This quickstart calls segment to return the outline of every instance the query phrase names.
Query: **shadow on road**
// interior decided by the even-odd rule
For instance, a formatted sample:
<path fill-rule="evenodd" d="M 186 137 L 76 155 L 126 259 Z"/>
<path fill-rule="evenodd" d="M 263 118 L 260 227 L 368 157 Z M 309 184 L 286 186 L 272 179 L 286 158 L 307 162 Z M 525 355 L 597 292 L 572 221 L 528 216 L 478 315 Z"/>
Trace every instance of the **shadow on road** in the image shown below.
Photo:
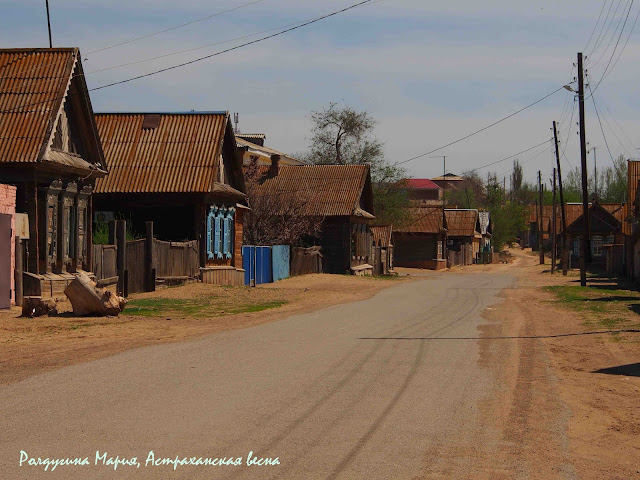
<path fill-rule="evenodd" d="M 605 368 L 594 371 L 591 373 L 598 373 L 612 375 L 631 376 L 636 377 L 640 377 L 640 363 L 633 363 L 635 364 L 622 365 L 614 367 Z"/>

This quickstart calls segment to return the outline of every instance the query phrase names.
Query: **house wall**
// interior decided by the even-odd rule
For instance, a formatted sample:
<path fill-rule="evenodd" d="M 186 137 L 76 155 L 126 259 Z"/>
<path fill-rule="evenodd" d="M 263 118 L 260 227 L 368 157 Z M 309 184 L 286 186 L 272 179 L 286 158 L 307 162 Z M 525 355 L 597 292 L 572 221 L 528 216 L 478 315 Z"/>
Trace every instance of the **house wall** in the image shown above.
<path fill-rule="evenodd" d="M 10 185 L 0 184 L 0 213 L 11 215 L 11 227 L 12 231 L 11 244 L 11 270 L 10 277 L 11 285 L 14 286 L 15 254 L 15 224 L 16 202 L 16 187 Z M 11 290 L 11 304 L 15 304 L 15 286 Z"/>
<path fill-rule="evenodd" d="M 437 270 L 446 267 L 446 261 L 438 261 L 438 241 L 443 241 L 443 236 L 438 234 L 416 233 L 396 233 L 394 235 L 394 266 L 399 267 L 420 268 Z"/>

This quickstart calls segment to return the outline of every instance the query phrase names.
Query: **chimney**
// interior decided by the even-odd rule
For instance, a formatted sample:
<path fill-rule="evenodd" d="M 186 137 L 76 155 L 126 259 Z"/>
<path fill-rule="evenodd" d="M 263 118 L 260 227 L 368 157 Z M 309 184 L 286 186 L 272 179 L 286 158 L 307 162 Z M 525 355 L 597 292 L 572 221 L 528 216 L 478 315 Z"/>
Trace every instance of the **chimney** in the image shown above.
<path fill-rule="evenodd" d="M 274 177 L 278 175 L 279 171 L 279 167 L 280 155 L 274 154 L 275 155 L 271 155 L 270 177 Z"/>

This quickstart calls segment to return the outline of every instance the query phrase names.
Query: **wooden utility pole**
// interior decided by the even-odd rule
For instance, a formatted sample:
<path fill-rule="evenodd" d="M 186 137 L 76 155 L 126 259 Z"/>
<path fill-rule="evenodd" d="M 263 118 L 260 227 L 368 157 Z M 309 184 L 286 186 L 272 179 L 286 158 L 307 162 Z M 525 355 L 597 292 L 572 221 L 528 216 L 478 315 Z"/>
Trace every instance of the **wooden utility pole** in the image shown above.
<path fill-rule="evenodd" d="M 557 229 L 556 200 L 556 167 L 553 170 L 553 205 L 552 220 L 553 224 L 552 229 L 552 257 L 551 274 L 555 273 L 557 258 L 556 251 L 557 247 L 556 240 Z"/>
<path fill-rule="evenodd" d="M 543 197 L 541 179 L 541 173 L 539 170 L 538 175 L 539 201 L 538 200 L 539 208 L 539 222 L 538 233 L 539 255 L 539 262 L 542 266 L 545 262 L 544 258 L 543 239 Z"/>
<path fill-rule="evenodd" d="M 598 192 L 597 171 L 597 166 L 596 153 L 597 147 L 592 147 L 594 155 L 594 180 L 595 184 L 594 185 L 595 195 L 596 201 L 598 198 Z"/>
<path fill-rule="evenodd" d="M 582 192 L 583 214 L 584 228 L 581 245 L 580 256 L 580 276 L 581 286 L 586 286 L 586 266 L 587 262 L 590 258 L 589 251 L 589 228 L 588 205 L 589 200 L 588 196 L 587 173 L 587 153 L 586 142 L 585 119 L 584 96 L 584 85 L 583 54 L 578 52 L 578 84 L 579 88 L 578 92 L 579 106 L 580 140 L 581 162 Z"/>
<path fill-rule="evenodd" d="M 47 21 L 48 27 L 49 47 L 50 48 L 52 48 L 52 41 L 51 30 L 50 17 L 49 6 L 49 2 L 50 1 L 46 0 Z"/>
<path fill-rule="evenodd" d="M 554 121 L 553 124 L 554 136 L 556 152 L 556 156 L 558 175 L 558 182 L 560 198 L 562 230 L 562 242 L 561 246 L 562 250 L 562 255 L 563 275 L 567 276 L 568 249 L 566 233 L 566 220 L 565 207 L 563 193 L 561 170 L 556 121 Z"/>

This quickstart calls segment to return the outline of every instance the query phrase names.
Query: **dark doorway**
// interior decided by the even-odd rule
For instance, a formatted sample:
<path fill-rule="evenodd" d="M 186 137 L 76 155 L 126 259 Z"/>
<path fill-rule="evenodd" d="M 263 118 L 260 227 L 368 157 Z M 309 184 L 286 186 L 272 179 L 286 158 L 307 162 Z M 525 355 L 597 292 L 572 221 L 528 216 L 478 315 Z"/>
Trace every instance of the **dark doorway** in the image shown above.
<path fill-rule="evenodd" d="M 0 309 L 8 309 L 11 305 L 11 292 L 13 288 L 11 284 L 11 244 L 13 240 L 11 225 L 11 220 L 12 216 L 7 214 L 0 214 Z"/>

